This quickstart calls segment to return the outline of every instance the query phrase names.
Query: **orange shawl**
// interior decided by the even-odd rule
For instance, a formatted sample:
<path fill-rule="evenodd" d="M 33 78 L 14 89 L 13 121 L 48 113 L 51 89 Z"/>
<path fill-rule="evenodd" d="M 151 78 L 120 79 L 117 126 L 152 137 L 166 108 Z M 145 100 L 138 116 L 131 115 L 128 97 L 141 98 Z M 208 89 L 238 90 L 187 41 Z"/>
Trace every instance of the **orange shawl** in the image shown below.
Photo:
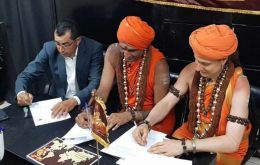
<path fill-rule="evenodd" d="M 225 135 L 226 131 L 227 121 L 227 116 L 229 115 L 231 108 L 231 104 L 233 92 L 238 77 L 243 74 L 242 70 L 239 66 L 238 68 L 236 68 L 234 73 L 229 83 L 228 87 L 226 91 L 226 96 L 223 103 L 222 108 L 221 115 L 218 127 L 216 131 L 215 136 Z M 233 153 L 218 153 L 217 156 L 217 165 L 233 164 L 240 165 L 242 161 L 247 152 L 249 140 L 249 135 L 251 128 L 251 124 L 250 124 L 246 127 L 243 138 L 239 147 L 238 151 L 237 151 Z M 181 138 L 192 139 L 194 135 L 193 134 L 193 133 L 189 131 L 188 127 L 188 123 L 186 121 L 180 128 L 176 130 L 173 134 L 174 137 Z M 207 87 L 205 91 L 205 106 L 208 106 L 210 99 L 211 94 L 214 87 L 214 86 L 215 85 L 207 86 Z M 210 116 L 202 117 L 205 115 L 201 115 L 201 119 L 202 123 L 208 123 L 209 121 Z"/>
<path fill-rule="evenodd" d="M 156 48 L 152 48 L 151 58 L 150 60 L 147 79 L 146 82 L 146 87 L 145 91 L 144 102 L 142 110 L 146 111 L 148 110 L 150 111 L 153 107 L 155 105 L 154 100 L 154 79 L 156 64 L 161 60 L 165 58 L 161 52 L 157 49 Z M 134 94 L 128 96 L 128 102 L 129 106 L 134 107 L 134 106 L 136 99 L 136 85 L 135 85 L 137 81 L 140 62 L 140 60 L 131 63 L 131 70 L 127 70 L 127 77 L 129 86 L 129 95 L 131 92 Z M 159 123 L 152 127 L 152 129 L 169 134 L 171 134 L 175 125 L 175 116 L 172 111 L 171 114 L 170 112 L 166 117 L 166 118 Z"/>

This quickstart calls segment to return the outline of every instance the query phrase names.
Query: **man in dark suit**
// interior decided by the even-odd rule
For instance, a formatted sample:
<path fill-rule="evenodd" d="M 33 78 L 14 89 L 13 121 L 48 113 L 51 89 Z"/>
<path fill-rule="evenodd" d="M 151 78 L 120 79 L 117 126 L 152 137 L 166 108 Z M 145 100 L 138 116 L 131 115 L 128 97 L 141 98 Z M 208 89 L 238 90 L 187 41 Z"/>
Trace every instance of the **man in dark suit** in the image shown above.
<path fill-rule="evenodd" d="M 65 100 L 53 106 L 52 113 L 53 117 L 58 117 L 67 115 L 74 107 L 78 105 L 82 106 L 90 97 L 92 89 L 98 87 L 100 81 L 101 73 L 103 66 L 103 48 L 101 44 L 93 40 L 80 35 L 75 23 L 71 20 L 64 20 L 57 24 L 54 34 L 54 41 L 46 42 L 41 50 L 33 61 L 29 63 L 23 72 L 18 75 L 15 85 L 15 89 L 18 105 L 22 106 L 31 105 L 34 96 L 29 92 L 30 84 L 36 81 L 46 73 L 50 71 L 52 78 L 52 82 L 50 87 L 49 94 L 54 97 L 61 97 Z"/>

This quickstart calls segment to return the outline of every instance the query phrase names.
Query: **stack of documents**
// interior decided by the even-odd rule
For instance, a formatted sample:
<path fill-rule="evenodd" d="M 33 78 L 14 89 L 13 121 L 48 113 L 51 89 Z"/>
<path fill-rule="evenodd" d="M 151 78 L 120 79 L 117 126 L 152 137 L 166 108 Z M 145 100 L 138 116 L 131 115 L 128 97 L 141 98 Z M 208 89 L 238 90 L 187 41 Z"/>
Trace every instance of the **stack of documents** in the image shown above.
<path fill-rule="evenodd" d="M 152 130 L 149 132 L 147 142 L 148 142 L 146 146 L 142 146 L 136 143 L 132 136 L 132 131 L 134 130 L 135 126 L 129 130 L 112 143 L 110 144 L 108 148 L 105 148 L 101 150 L 102 152 L 121 158 L 117 163 L 121 165 L 124 165 L 139 164 L 145 160 L 145 164 L 153 165 L 154 164 L 158 164 L 159 161 L 161 164 L 192 165 L 192 162 L 188 160 L 177 159 L 177 158 L 154 154 L 147 152 L 147 149 L 157 142 L 161 142 L 165 138 L 166 134 L 156 131 Z"/>
<path fill-rule="evenodd" d="M 76 124 L 61 138 L 63 139 L 65 144 L 78 144 L 88 141 L 93 140 L 93 138 L 91 134 L 91 130 L 87 128 L 88 129 L 84 129 L 80 127 Z"/>

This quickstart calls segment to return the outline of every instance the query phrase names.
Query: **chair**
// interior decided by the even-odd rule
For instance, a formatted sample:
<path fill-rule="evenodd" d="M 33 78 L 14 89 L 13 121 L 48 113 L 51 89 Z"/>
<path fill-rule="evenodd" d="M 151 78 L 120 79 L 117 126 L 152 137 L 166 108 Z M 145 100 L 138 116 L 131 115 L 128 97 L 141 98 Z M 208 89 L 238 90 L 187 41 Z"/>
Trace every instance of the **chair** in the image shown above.
<path fill-rule="evenodd" d="M 244 159 L 242 164 L 246 164 L 244 163 L 249 159 L 256 153 L 260 150 L 260 88 L 255 86 L 251 86 L 251 91 L 249 103 L 249 119 L 252 124 L 252 128 L 249 139 L 249 148 L 247 153 Z M 175 108 L 176 122 L 176 127 L 175 129 L 182 125 L 187 119 L 187 118 L 189 111 L 188 107 L 189 103 L 189 99 L 187 93 L 184 98 L 185 99 L 180 100 L 178 104 L 177 104 Z M 173 85 L 176 81 L 178 77 L 178 74 L 174 73 L 170 73 L 170 77 L 171 85 Z"/>

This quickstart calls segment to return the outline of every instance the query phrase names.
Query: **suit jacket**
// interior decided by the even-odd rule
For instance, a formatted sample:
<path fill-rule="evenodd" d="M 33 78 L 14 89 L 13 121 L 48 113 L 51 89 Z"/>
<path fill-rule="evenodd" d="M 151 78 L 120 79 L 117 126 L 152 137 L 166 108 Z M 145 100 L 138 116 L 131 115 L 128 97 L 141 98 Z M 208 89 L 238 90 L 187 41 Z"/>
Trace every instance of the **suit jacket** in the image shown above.
<path fill-rule="evenodd" d="M 19 74 L 15 83 L 15 90 L 16 94 L 23 90 L 27 91 L 31 83 L 35 82 L 41 78 L 47 73 L 51 73 L 52 81 L 51 86 L 49 91 L 49 95 L 56 97 L 60 97 L 64 98 L 66 93 L 67 87 L 67 78 L 65 66 L 65 60 L 63 56 L 59 54 L 54 41 L 50 41 L 45 43 L 44 44 L 42 50 L 39 52 L 34 60 L 28 64 L 24 71 Z M 92 89 L 94 89 L 98 87 L 100 81 L 103 64 L 103 48 L 101 44 L 91 39 L 82 36 L 82 39 L 79 45 L 78 50 L 76 64 L 76 78 L 78 83 L 79 91 L 75 96 L 79 98 L 81 102 L 81 107 L 84 103 L 90 99 Z"/>

